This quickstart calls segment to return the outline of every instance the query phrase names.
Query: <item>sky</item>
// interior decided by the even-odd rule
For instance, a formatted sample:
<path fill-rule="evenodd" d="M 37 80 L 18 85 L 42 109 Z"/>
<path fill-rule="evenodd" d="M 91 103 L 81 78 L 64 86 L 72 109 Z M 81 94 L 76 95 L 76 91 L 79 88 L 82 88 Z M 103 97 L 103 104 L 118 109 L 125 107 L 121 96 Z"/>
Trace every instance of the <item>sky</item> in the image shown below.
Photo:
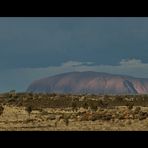
<path fill-rule="evenodd" d="M 0 92 L 6 92 L 14 89 L 19 92 L 25 91 L 31 82 L 38 79 L 62 73 L 73 71 L 92 71 L 105 72 L 115 74 L 123 74 L 133 76 L 135 77 L 148 78 L 148 17 L 0 17 Z"/>

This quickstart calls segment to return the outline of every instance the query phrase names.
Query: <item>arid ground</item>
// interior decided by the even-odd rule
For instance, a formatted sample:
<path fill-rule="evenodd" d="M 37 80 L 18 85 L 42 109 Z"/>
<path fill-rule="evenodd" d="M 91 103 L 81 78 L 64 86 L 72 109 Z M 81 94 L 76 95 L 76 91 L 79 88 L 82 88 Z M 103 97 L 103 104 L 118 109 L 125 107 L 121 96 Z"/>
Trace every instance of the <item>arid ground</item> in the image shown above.
<path fill-rule="evenodd" d="M 76 95 L 66 94 L 68 95 L 60 94 L 39 94 L 25 93 L 21 93 L 9 92 L 11 93 L 0 94 L 0 130 L 7 131 L 69 131 L 128 131 L 148 131 L 148 95 L 120 95 L 116 96 L 110 95 L 90 95 L 86 94 L 80 95 Z"/>

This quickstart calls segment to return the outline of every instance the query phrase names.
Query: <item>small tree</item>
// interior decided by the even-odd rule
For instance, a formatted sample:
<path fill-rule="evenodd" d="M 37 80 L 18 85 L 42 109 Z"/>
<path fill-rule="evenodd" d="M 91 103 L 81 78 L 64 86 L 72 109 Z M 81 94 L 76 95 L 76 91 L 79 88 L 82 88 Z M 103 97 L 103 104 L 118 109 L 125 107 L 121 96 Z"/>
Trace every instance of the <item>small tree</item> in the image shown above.
<path fill-rule="evenodd" d="M 134 105 L 134 102 L 129 102 L 127 103 L 127 107 L 130 111 L 133 107 Z"/>
<path fill-rule="evenodd" d="M 90 103 L 90 107 L 92 111 L 97 111 L 98 107 L 96 103 L 92 103 L 91 105 Z"/>
<path fill-rule="evenodd" d="M 75 101 L 73 101 L 72 104 L 72 109 L 73 111 L 77 111 L 77 105 Z"/>
<path fill-rule="evenodd" d="M 15 90 L 11 90 L 10 92 L 11 94 L 15 94 L 17 92 Z"/>
<path fill-rule="evenodd" d="M 59 121 L 64 118 L 64 115 L 59 115 L 61 116 L 56 117 L 55 123 L 55 127 L 57 127 Z"/>
<path fill-rule="evenodd" d="M 84 102 L 82 105 L 82 106 L 84 109 L 88 109 L 89 106 L 87 102 Z"/>
<path fill-rule="evenodd" d="M 58 121 L 57 119 L 54 124 L 55 124 L 55 127 L 57 127 Z"/>
<path fill-rule="evenodd" d="M 108 106 L 108 102 L 106 101 L 100 100 L 99 99 L 98 104 L 101 108 L 107 108 Z"/>
<path fill-rule="evenodd" d="M 69 124 L 69 119 L 68 118 L 64 118 L 64 121 L 67 127 Z"/>
<path fill-rule="evenodd" d="M 141 111 L 141 107 L 136 107 L 134 111 L 135 111 L 136 115 L 137 114 Z"/>
<path fill-rule="evenodd" d="M 11 90 L 9 93 L 9 96 L 10 98 L 16 96 L 16 91 L 15 90 Z"/>
<path fill-rule="evenodd" d="M 32 107 L 31 106 L 27 106 L 26 109 L 25 109 L 29 116 L 30 119 L 30 115 L 32 111 Z"/>
<path fill-rule="evenodd" d="M 4 108 L 1 104 L 0 106 L 0 115 L 2 115 L 4 110 Z"/>

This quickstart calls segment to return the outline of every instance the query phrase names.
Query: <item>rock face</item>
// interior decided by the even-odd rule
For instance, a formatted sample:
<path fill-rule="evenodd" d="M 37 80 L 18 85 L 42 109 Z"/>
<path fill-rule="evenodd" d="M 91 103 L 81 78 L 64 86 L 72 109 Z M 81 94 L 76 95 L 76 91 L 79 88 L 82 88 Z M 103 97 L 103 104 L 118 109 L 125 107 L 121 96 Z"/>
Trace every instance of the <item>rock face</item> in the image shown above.
<path fill-rule="evenodd" d="M 52 92 L 59 93 L 69 93 L 78 94 L 82 93 L 101 94 L 147 94 L 148 92 L 148 79 L 144 78 L 137 78 L 129 76 L 120 75 L 116 75 L 105 73 L 97 72 L 88 71 L 84 72 L 73 72 L 65 73 L 49 77 L 34 81 L 35 82 L 31 83 L 27 90 L 27 92 L 32 92 L 37 93 L 41 92 L 42 93 L 54 93 Z"/>

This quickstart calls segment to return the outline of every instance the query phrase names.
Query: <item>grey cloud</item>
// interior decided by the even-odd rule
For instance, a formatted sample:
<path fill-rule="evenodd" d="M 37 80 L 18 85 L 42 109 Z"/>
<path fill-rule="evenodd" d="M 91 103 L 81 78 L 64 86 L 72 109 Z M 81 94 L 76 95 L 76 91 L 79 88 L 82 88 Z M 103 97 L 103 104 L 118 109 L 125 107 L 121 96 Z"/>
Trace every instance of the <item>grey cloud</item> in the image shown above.
<path fill-rule="evenodd" d="M 115 66 L 111 65 L 96 65 L 95 63 L 91 62 L 72 61 L 68 61 L 58 66 L 51 66 L 43 68 L 24 68 L 18 69 L 6 70 L 0 73 L 0 80 L 1 84 L 0 91 L 8 90 L 11 89 L 15 89 L 19 91 L 25 91 L 28 85 L 34 80 L 39 79 L 45 77 L 51 76 L 56 74 L 74 71 L 90 71 L 105 72 L 115 74 L 131 75 L 132 76 L 139 77 L 148 78 L 148 63 L 141 63 L 143 62 L 139 59 L 122 59 L 119 63 L 119 64 Z"/>

